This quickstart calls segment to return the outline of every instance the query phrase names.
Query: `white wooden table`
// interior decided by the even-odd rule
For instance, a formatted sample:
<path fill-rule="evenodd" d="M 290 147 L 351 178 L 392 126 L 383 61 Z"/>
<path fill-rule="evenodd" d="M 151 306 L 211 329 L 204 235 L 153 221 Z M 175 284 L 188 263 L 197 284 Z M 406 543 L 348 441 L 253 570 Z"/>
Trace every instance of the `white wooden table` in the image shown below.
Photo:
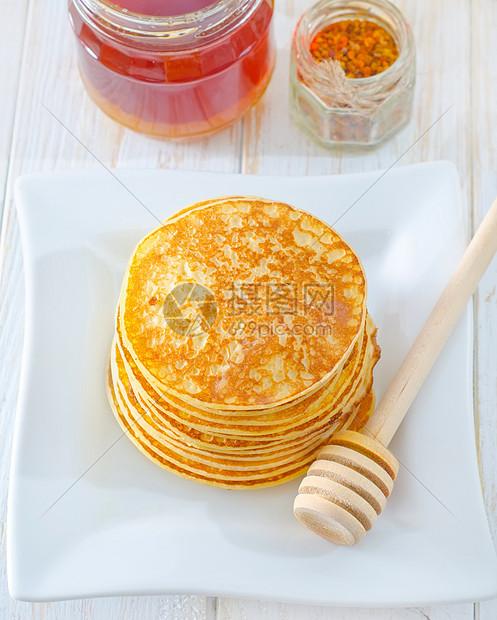
<path fill-rule="evenodd" d="M 418 71 L 414 112 L 411 122 L 399 135 L 377 150 L 367 154 L 328 153 L 313 145 L 290 124 L 287 109 L 287 82 L 290 36 L 297 18 L 315 0 L 276 0 L 276 29 L 280 53 L 271 86 L 256 108 L 239 123 L 213 138 L 186 144 L 163 142 L 132 133 L 106 118 L 88 99 L 79 80 L 71 34 L 66 15 L 66 3 L 54 0 L 0 0 L 0 208 L 2 212 L 0 252 L 0 512 L 2 531 L 0 551 L 0 618 L 70 619 L 77 618 L 109 619 L 214 620 L 279 620 L 448 618 L 460 620 L 496 620 L 497 600 L 441 607 L 394 609 L 342 609 L 193 596 L 176 596 L 87 600 L 48 604 L 30 604 L 13 601 L 8 594 L 6 580 L 5 528 L 9 465 L 22 349 L 24 296 L 21 246 L 13 199 L 13 181 L 21 174 L 39 171 L 101 168 L 95 159 L 48 114 L 45 105 L 109 167 L 150 167 L 291 175 L 354 172 L 388 167 L 402 155 L 398 165 L 441 159 L 452 160 L 459 170 L 469 225 L 476 227 L 497 192 L 497 2 L 492 0 L 396 0 L 412 26 L 417 44 Z M 497 259 L 484 277 L 475 300 L 475 410 L 479 461 L 484 497 L 494 540 L 497 541 Z M 430 125 L 452 105 L 448 112 L 429 130 Z"/>

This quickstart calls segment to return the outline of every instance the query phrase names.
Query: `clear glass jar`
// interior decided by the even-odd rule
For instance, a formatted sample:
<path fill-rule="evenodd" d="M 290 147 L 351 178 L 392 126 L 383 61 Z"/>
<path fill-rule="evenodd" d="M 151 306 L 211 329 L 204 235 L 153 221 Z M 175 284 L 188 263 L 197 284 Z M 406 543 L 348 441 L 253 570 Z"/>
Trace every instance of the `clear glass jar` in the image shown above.
<path fill-rule="evenodd" d="M 415 54 L 412 34 L 406 21 L 398 9 L 386 0 L 323 0 L 304 13 L 298 23 L 293 37 L 290 74 L 290 109 L 293 122 L 314 140 L 324 147 L 343 145 L 354 147 L 373 147 L 397 131 L 408 121 L 411 112 L 415 80 Z M 399 51 L 399 56 L 387 70 L 370 77 L 346 79 L 354 83 L 354 95 L 356 103 L 348 106 L 337 106 L 329 95 L 329 90 L 314 81 L 319 65 L 311 54 L 310 46 L 314 36 L 331 23 L 352 19 L 364 19 L 375 22 L 386 30 L 393 38 Z"/>
<path fill-rule="evenodd" d="M 212 133 L 235 121 L 247 111 L 263 93 L 269 81 L 274 63 L 275 49 L 272 31 L 273 0 L 153 0 L 69 0 L 70 20 L 76 37 L 80 72 L 88 93 L 104 112 L 117 121 L 135 130 L 161 137 L 186 137 Z M 191 13 L 176 14 L 179 6 L 181 10 L 193 9 Z"/>

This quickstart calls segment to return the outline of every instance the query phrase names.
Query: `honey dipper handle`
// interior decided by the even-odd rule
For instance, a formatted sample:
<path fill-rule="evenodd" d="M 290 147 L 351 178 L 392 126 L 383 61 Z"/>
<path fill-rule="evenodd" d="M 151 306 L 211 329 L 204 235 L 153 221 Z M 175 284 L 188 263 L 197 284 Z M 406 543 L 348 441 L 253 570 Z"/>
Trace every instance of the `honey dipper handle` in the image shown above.
<path fill-rule="evenodd" d="M 497 249 L 497 198 L 496 198 L 472 240 L 443 292 L 375 411 L 366 426 L 365 435 L 373 434 L 385 447 L 390 442 L 461 315 Z"/>

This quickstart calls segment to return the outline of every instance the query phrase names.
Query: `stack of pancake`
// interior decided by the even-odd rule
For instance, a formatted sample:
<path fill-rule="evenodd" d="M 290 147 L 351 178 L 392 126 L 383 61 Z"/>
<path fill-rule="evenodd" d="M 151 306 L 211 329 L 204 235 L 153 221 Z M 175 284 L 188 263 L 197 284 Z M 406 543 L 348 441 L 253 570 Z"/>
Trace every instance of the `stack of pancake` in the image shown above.
<path fill-rule="evenodd" d="M 227 488 L 256 488 L 284 482 L 304 472 L 322 445 L 338 430 L 361 427 L 373 410 L 372 372 L 380 352 L 375 339 L 376 329 L 366 310 L 366 279 L 358 257 L 335 231 L 312 215 L 282 203 L 255 197 L 234 196 L 210 200 L 187 207 L 164 222 L 138 244 L 127 267 L 117 311 L 116 330 L 111 352 L 108 379 L 109 400 L 119 423 L 139 449 L 155 463 L 177 474 L 202 483 Z"/>

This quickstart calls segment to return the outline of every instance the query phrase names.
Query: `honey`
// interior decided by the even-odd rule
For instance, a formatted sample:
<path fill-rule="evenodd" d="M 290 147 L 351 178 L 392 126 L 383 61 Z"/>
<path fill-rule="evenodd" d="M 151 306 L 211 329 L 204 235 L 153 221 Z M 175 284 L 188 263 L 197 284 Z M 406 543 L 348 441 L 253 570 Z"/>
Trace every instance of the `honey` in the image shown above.
<path fill-rule="evenodd" d="M 117 121 L 137 131 L 161 137 L 187 137 L 211 133 L 223 128 L 241 117 L 261 96 L 269 81 L 274 63 L 275 50 L 272 28 L 273 2 L 268 0 L 153 0 L 118 0 L 118 4 L 99 0 L 71 0 L 69 4 L 70 19 L 76 36 L 80 71 L 88 93 L 104 112 Z"/>

